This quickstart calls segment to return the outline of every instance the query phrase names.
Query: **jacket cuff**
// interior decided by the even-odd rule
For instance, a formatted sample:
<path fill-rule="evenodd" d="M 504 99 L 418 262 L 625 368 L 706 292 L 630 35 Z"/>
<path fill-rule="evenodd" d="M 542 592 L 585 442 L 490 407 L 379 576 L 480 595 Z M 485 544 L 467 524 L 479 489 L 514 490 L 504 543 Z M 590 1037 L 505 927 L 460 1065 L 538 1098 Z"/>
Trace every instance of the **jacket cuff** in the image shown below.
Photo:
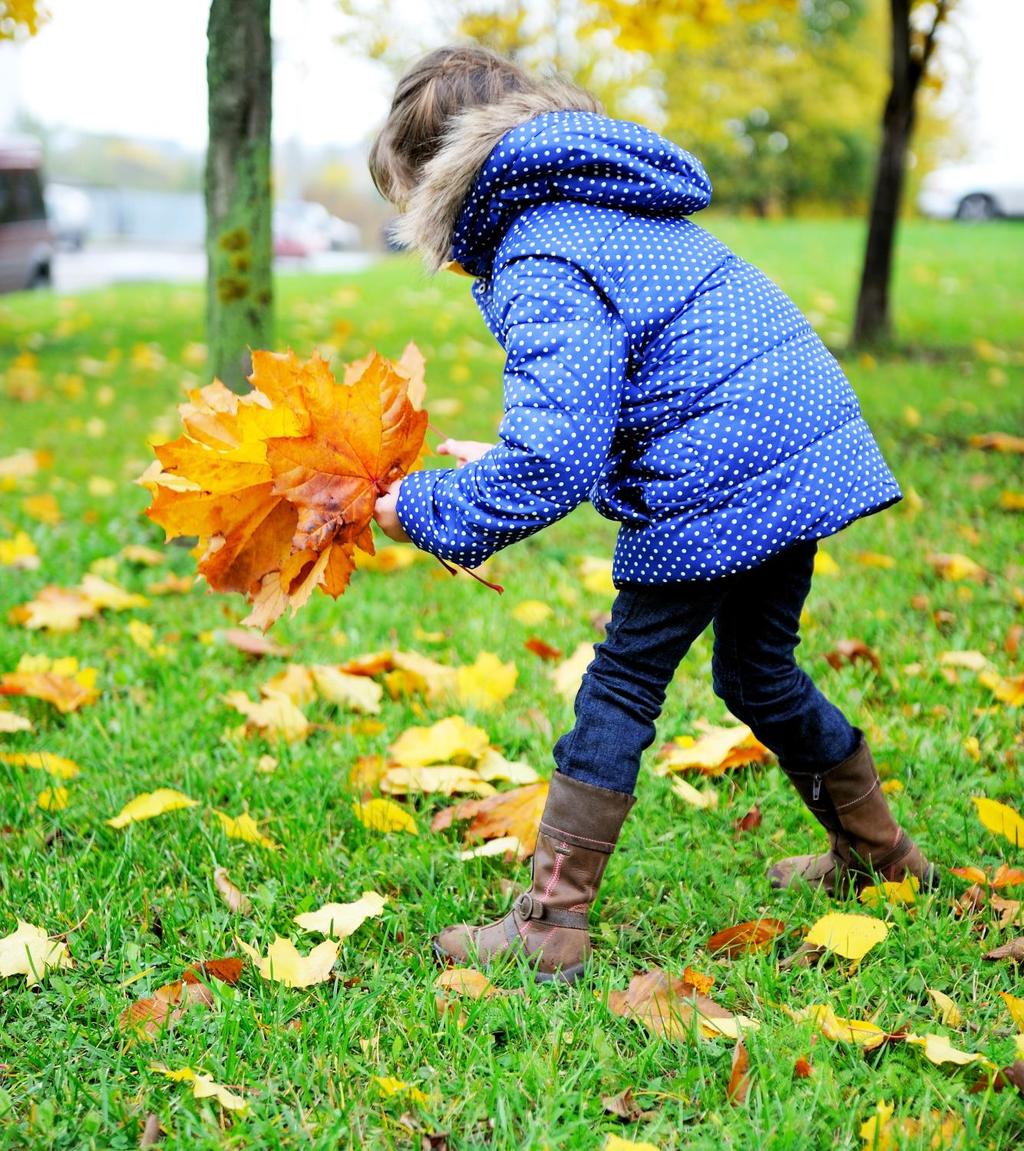
<path fill-rule="evenodd" d="M 396 513 L 400 524 L 415 546 L 428 553 L 444 558 L 443 549 L 434 531 L 435 517 L 433 511 L 433 489 L 437 477 L 432 471 L 421 470 L 409 474 L 402 481 L 396 506 Z"/>

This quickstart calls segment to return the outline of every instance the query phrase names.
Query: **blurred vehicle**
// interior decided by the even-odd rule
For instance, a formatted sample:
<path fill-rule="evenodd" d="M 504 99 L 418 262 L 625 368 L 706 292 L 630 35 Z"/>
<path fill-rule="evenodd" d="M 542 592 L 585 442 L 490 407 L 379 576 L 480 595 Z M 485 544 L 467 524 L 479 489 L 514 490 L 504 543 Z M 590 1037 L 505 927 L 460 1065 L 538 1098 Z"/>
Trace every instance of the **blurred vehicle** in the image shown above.
<path fill-rule="evenodd" d="M 1001 217 L 1024 216 L 1024 169 L 992 165 L 962 165 L 937 169 L 923 179 L 917 205 L 924 214 L 938 218 L 955 218 L 961 220 L 986 220 Z"/>
<path fill-rule="evenodd" d="M 279 202 L 275 205 L 273 215 L 273 250 L 276 257 L 306 258 L 328 250 L 349 250 L 359 247 L 361 236 L 356 226 L 331 214 L 324 205 L 316 202 L 296 200 Z"/>
<path fill-rule="evenodd" d="M 53 236 L 48 223 L 42 188 L 41 166 L 43 154 L 37 142 L 25 137 L 0 138 L 0 292 L 47 287 L 52 283 L 52 267 L 54 251 Z"/>
<path fill-rule="evenodd" d="M 90 199 L 82 190 L 68 185 L 48 184 L 43 193 L 48 217 L 58 246 L 78 251 L 83 248 L 88 235 L 92 219 L 92 208 Z"/>

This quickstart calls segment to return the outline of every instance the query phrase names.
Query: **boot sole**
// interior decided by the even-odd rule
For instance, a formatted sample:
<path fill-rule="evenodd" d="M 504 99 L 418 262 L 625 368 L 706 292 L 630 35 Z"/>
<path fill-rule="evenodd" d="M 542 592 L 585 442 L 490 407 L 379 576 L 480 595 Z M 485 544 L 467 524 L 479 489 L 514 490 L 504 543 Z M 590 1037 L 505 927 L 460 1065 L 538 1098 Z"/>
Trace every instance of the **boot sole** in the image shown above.
<path fill-rule="evenodd" d="M 575 983 L 583 973 L 585 964 L 578 964 L 568 968 L 561 968 L 553 972 L 545 972 L 534 969 L 534 979 L 536 983 L 563 982 L 570 985 Z M 468 957 L 462 958 L 445 951 L 434 938 L 431 942 L 431 949 L 436 960 L 445 967 L 454 964 L 468 964 L 472 962 Z M 482 969 L 486 971 L 490 969 L 491 964 L 484 964 Z"/>

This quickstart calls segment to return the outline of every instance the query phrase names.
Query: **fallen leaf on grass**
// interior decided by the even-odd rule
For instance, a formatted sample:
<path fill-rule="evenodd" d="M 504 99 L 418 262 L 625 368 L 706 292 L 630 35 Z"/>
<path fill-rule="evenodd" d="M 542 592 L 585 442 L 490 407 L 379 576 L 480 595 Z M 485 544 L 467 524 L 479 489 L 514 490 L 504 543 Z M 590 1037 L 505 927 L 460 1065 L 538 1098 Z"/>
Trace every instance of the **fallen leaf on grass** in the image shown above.
<path fill-rule="evenodd" d="M 231 838 L 270 849 L 276 849 L 280 846 L 276 841 L 260 832 L 257 822 L 245 811 L 237 817 L 233 817 L 216 809 L 213 814 L 218 818 L 226 835 Z"/>
<path fill-rule="evenodd" d="M 990 689 L 998 700 L 1012 707 L 1019 707 L 1024 706 L 1024 675 L 1005 677 L 999 675 L 994 672 L 982 672 L 977 679 L 984 686 Z"/>
<path fill-rule="evenodd" d="M 447 764 L 470 763 L 481 758 L 489 745 L 489 738 L 484 729 L 468 724 L 462 716 L 455 715 L 441 720 L 429 727 L 412 727 L 401 733 L 389 749 L 389 756 L 396 765 L 407 767 L 425 766 L 440 763 Z"/>
<path fill-rule="evenodd" d="M 896 905 L 907 905 L 915 903 L 920 885 L 919 881 L 915 876 L 907 875 L 901 882 L 886 881 L 877 885 L 868 885 L 861 890 L 859 897 L 861 903 L 873 907 L 883 906 L 887 904 Z"/>
<path fill-rule="evenodd" d="M 980 1062 L 994 1067 L 981 1053 L 962 1051 L 954 1047 L 946 1036 L 935 1034 L 920 1036 L 909 1034 L 904 1038 L 908 1044 L 922 1048 L 925 1057 L 931 1062 L 937 1065 L 951 1063 L 962 1066 Z"/>
<path fill-rule="evenodd" d="M 633 977 L 626 991 L 613 990 L 609 993 L 608 1006 L 614 1014 L 637 1019 L 653 1033 L 672 1040 L 689 1039 L 695 1027 L 697 1035 L 704 1038 L 727 1037 L 737 1041 L 745 1030 L 755 1030 L 760 1025 L 754 1020 L 741 1015 L 734 1015 L 681 979 L 658 969 L 652 970 Z"/>
<path fill-rule="evenodd" d="M 14 932 L 0 939 L 0 979 L 16 975 L 24 975 L 28 986 L 39 983 L 50 968 L 71 968 L 73 964 L 65 942 L 49 938 L 44 929 L 19 919 Z"/>
<path fill-rule="evenodd" d="M 968 556 L 960 553 L 935 553 L 927 556 L 926 561 L 941 578 L 954 582 L 961 581 L 986 582 L 991 578 L 988 572 Z"/>
<path fill-rule="evenodd" d="M 556 692 L 564 699 L 570 702 L 575 698 L 585 672 L 594 658 L 595 652 L 594 644 L 584 643 L 579 644 L 570 656 L 562 663 L 552 668 L 549 673 Z"/>
<path fill-rule="evenodd" d="M 713 954 L 721 954 L 731 958 L 743 953 L 764 949 L 787 928 L 779 919 L 763 918 L 753 921 L 748 921 L 717 932 L 708 939 L 707 948 Z"/>
<path fill-rule="evenodd" d="M 66 787 L 60 786 L 43 789 L 37 799 L 37 804 L 43 811 L 58 812 L 66 809 L 69 803 L 70 793 Z"/>
<path fill-rule="evenodd" d="M 1024 847 L 1024 820 L 1015 810 L 1004 804 L 984 797 L 972 797 L 979 819 L 986 828 L 995 834 L 1003 836 L 1017 847 Z"/>
<path fill-rule="evenodd" d="M 47 752 L 29 752 L 27 753 L 0 753 L 0 763 L 5 763 L 11 766 L 41 769 L 57 779 L 68 780 L 76 778 L 81 773 L 81 768 L 70 759 Z"/>
<path fill-rule="evenodd" d="M 716 807 L 719 800 L 718 794 L 712 787 L 701 791 L 694 787 L 683 779 L 677 778 L 672 781 L 672 793 L 691 806 L 704 810 Z"/>
<path fill-rule="evenodd" d="M 493 795 L 496 791 L 490 784 L 484 781 L 474 769 L 453 765 L 435 765 L 424 767 L 392 767 L 385 772 L 380 781 L 380 790 L 388 794 L 401 795 L 419 793 L 451 795 L 456 792 L 483 795 Z"/>
<path fill-rule="evenodd" d="M 1002 432 L 992 432 L 994 433 L 976 434 L 968 437 L 969 446 L 983 450 L 988 450 L 1003 453 L 1024 453 L 1024 437 Z"/>
<path fill-rule="evenodd" d="M 339 943 L 333 940 L 326 940 L 315 947 L 305 956 L 301 955 L 292 940 L 276 936 L 265 957 L 261 957 L 256 949 L 240 939 L 235 940 L 257 966 L 262 977 L 270 981 L 279 982 L 290 987 L 306 987 L 327 981 L 338 955 Z"/>
<path fill-rule="evenodd" d="M 761 826 L 762 822 L 762 813 L 758 805 L 755 804 L 746 814 L 733 822 L 733 827 L 736 832 L 741 833 L 749 832 L 755 830 Z"/>
<path fill-rule="evenodd" d="M 654 769 L 655 774 L 662 775 L 688 770 L 711 776 L 720 775 L 730 769 L 767 762 L 771 752 L 757 740 L 748 726 L 740 724 L 722 728 L 699 720 L 694 726 L 703 732 L 700 738 L 682 737 L 666 745 L 660 753 Z"/>
<path fill-rule="evenodd" d="M 0 707 L 0 734 L 10 734 L 29 731 L 33 730 L 33 724 L 29 719 L 5 708 Z"/>
<path fill-rule="evenodd" d="M 512 836 L 519 840 L 518 858 L 522 861 L 532 856 L 535 849 L 539 823 L 546 802 L 549 786 L 546 780 L 480 799 L 468 800 L 438 812 L 431 823 L 431 830 L 436 832 L 448 828 L 455 821 L 470 820 L 463 839 L 467 845 L 478 839 L 487 840 Z"/>
<path fill-rule="evenodd" d="M 274 642 L 261 633 L 242 628 L 231 628 L 213 632 L 213 636 L 218 641 L 233 647 L 243 653 L 255 657 L 273 656 L 278 657 L 286 657 L 289 653 L 289 649 Z"/>
<path fill-rule="evenodd" d="M 33 697 L 51 704 L 64 715 L 96 701 L 100 694 L 95 685 L 97 673 L 95 668 L 80 668 L 77 658 L 71 657 L 52 659 L 46 656 L 23 655 L 14 672 L 0 674 L 0 695 Z"/>
<path fill-rule="evenodd" d="M 487 782 L 507 782 L 523 785 L 537 782 L 540 778 L 536 770 L 524 762 L 510 761 L 494 748 L 488 747 L 475 764 L 476 773 Z"/>
<path fill-rule="evenodd" d="M 994 961 L 1009 960 L 1015 963 L 1024 963 L 1024 936 L 1013 939 L 983 955 L 984 960 Z"/>
<path fill-rule="evenodd" d="M 658 1145 L 645 1141 L 634 1141 L 622 1138 L 610 1132 L 606 1138 L 603 1151 L 661 1151 Z"/>
<path fill-rule="evenodd" d="M 418 831 L 415 821 L 407 811 L 392 800 L 381 798 L 374 798 L 363 803 L 357 802 L 353 804 L 353 810 L 358 820 L 370 830 L 385 833 L 401 831 L 416 835 Z"/>
<path fill-rule="evenodd" d="M 236 914 L 248 915 L 252 909 L 251 901 L 231 881 L 225 868 L 219 866 L 214 868 L 213 875 L 214 886 L 229 909 Z"/>
<path fill-rule="evenodd" d="M 521 847 L 519 839 L 514 836 L 506 836 L 488 841 L 474 848 L 464 850 L 459 853 L 459 860 L 465 862 L 475 858 L 503 855 L 509 860 L 517 856 Z"/>
<path fill-rule="evenodd" d="M 554 647 L 538 637 L 529 637 L 524 643 L 524 647 L 539 658 L 548 662 L 556 662 L 562 659 L 564 654 L 561 649 Z"/>
<path fill-rule="evenodd" d="M 885 923 L 871 917 L 853 914 L 833 913 L 823 917 L 814 924 L 805 938 L 806 944 L 827 949 L 843 957 L 858 962 L 876 945 L 888 936 L 889 930 Z"/>
<path fill-rule="evenodd" d="M 149 793 L 143 793 L 127 803 L 118 815 L 105 821 L 107 825 L 116 828 L 122 828 L 130 824 L 150 819 L 175 810 L 198 806 L 198 802 L 173 789 L 161 788 Z"/>
<path fill-rule="evenodd" d="M 956 1028 L 961 1026 L 963 1019 L 962 1014 L 954 1000 L 946 994 L 938 990 L 929 988 L 927 992 L 936 1007 L 940 1022 L 944 1025 Z"/>
<path fill-rule="evenodd" d="M 480 999 L 502 994 L 483 973 L 474 969 L 462 968 L 448 968 L 439 975 L 435 981 L 435 988 L 446 994 L 462 996 L 472 999 Z"/>
<path fill-rule="evenodd" d="M 912 1145 L 949 1151 L 961 1145 L 963 1127 L 962 1120 L 953 1113 L 942 1114 L 933 1110 L 927 1119 L 907 1117 L 893 1118 L 895 1106 L 881 1100 L 877 1105 L 875 1114 L 861 1125 L 860 1135 L 864 1143 L 863 1151 L 895 1151 L 899 1147 Z"/>
<path fill-rule="evenodd" d="M 12 538 L 0 539 L 0 566 L 5 566 L 27 571 L 38 570 L 40 561 L 35 545 L 30 536 L 22 531 L 18 531 Z"/>
<path fill-rule="evenodd" d="M 991 877 L 982 869 L 971 866 L 960 868 L 952 868 L 950 873 L 976 884 L 985 884 L 993 889 L 997 889 L 1024 884 L 1024 869 L 1008 867 L 1005 863 L 1000 865 Z"/>
<path fill-rule="evenodd" d="M 346 938 L 355 932 L 368 918 L 380 916 L 388 899 L 373 891 L 365 891 L 360 899 L 345 904 L 335 903 L 325 904 L 316 911 L 300 914 L 294 918 L 294 922 L 305 931 L 317 932 L 337 940 Z"/>
<path fill-rule="evenodd" d="M 371 1076 L 372 1079 L 386 1096 L 393 1096 L 400 1095 L 415 1103 L 426 1103 L 430 1101 L 430 1097 L 414 1085 L 402 1080 L 393 1077 L 379 1076 Z"/>
<path fill-rule="evenodd" d="M 474 664 L 456 669 L 456 692 L 461 703 L 483 710 L 490 710 L 507 699 L 514 689 L 519 670 L 513 660 L 504 664 L 493 652 L 480 652 Z"/>
<path fill-rule="evenodd" d="M 245 1111 L 248 1105 L 241 1097 L 214 1081 L 210 1076 L 187 1067 L 173 1070 L 161 1064 L 152 1064 L 149 1069 L 156 1072 L 175 1082 L 191 1082 L 193 1089 L 193 1096 L 198 1099 L 214 1098 L 224 1109 L 239 1112 Z"/>
<path fill-rule="evenodd" d="M 374 554 L 370 554 L 357 547 L 354 556 L 356 570 L 380 573 L 389 573 L 405 570 L 425 558 L 425 554 L 415 547 L 410 545 L 393 544 L 377 549 Z"/>
<path fill-rule="evenodd" d="M 1017 997 L 1005 992 L 1000 992 L 999 994 L 1005 1005 L 1015 1025 L 1019 1031 L 1024 1032 L 1024 999 Z"/>
<path fill-rule="evenodd" d="M 749 1056 L 744 1042 L 741 1038 L 736 1044 L 733 1050 L 731 1065 L 731 1071 L 726 1091 L 727 1099 L 735 1105 L 741 1105 L 746 1102 L 750 1087 L 751 1079 L 749 1068 Z"/>
<path fill-rule="evenodd" d="M 605 1111 L 627 1122 L 636 1122 L 642 1119 L 652 1117 L 656 1112 L 642 1109 L 634 1097 L 633 1089 L 630 1087 L 615 1095 L 608 1095 L 602 1096 L 602 1105 Z"/>
<path fill-rule="evenodd" d="M 247 717 L 248 722 L 246 727 L 257 731 L 266 738 L 280 737 L 290 742 L 306 739 L 310 725 L 306 717 L 286 695 L 270 695 L 257 702 L 252 701 L 243 691 L 232 691 L 223 696 L 224 702 Z"/>
<path fill-rule="evenodd" d="M 515 605 L 511 610 L 511 614 L 514 619 L 525 626 L 534 627 L 545 622 L 553 613 L 552 607 L 543 601 L 533 600 L 526 600 Z"/>
<path fill-rule="evenodd" d="M 858 1020 L 839 1017 L 831 1006 L 826 1004 L 814 1004 L 798 1009 L 792 1009 L 783 1005 L 782 1010 L 796 1022 L 812 1021 L 824 1037 L 832 1041 L 851 1043 L 868 1051 L 873 1050 L 888 1041 L 892 1035 L 868 1020 Z"/>
<path fill-rule="evenodd" d="M 881 661 L 877 653 L 861 640 L 846 639 L 838 641 L 835 648 L 825 654 L 824 658 L 834 670 L 838 670 L 845 664 L 854 665 L 858 662 L 867 662 L 876 672 L 881 673 Z"/>
<path fill-rule="evenodd" d="M 335 667 L 327 665 L 312 665 L 310 671 L 318 694 L 329 703 L 363 714 L 380 714 L 383 692 L 380 685 L 365 677 L 347 674 Z"/>
<path fill-rule="evenodd" d="M 158 988 L 152 996 L 137 1000 L 121 1013 L 118 1020 L 119 1026 L 124 1030 L 130 1030 L 151 1039 L 157 1037 L 164 1029 L 171 1030 L 193 1005 L 212 1006 L 213 996 L 207 987 L 197 982 L 188 983 L 178 980 Z"/>

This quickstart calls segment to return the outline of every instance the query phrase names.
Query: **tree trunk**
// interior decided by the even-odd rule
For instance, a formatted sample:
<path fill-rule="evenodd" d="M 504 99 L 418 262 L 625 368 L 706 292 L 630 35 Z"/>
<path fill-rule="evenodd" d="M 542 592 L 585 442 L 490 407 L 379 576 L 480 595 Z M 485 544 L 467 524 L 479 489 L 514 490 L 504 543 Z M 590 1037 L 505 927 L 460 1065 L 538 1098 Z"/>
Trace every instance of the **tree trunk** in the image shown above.
<path fill-rule="evenodd" d="M 883 115 L 882 138 L 871 203 L 869 229 L 855 317 L 852 343 L 860 345 L 887 340 L 891 335 L 889 291 L 894 247 L 908 151 L 914 126 L 916 93 L 923 71 L 921 63 L 913 58 L 911 51 L 910 0 L 891 0 L 891 87 Z"/>
<path fill-rule="evenodd" d="M 205 177 L 207 274 L 207 334 L 211 372 L 236 391 L 247 391 L 246 375 L 251 371 L 250 348 L 268 347 L 272 341 L 271 136 L 272 68 L 270 26 L 270 0 L 211 0 L 208 28 L 208 58 L 209 142 Z"/>

